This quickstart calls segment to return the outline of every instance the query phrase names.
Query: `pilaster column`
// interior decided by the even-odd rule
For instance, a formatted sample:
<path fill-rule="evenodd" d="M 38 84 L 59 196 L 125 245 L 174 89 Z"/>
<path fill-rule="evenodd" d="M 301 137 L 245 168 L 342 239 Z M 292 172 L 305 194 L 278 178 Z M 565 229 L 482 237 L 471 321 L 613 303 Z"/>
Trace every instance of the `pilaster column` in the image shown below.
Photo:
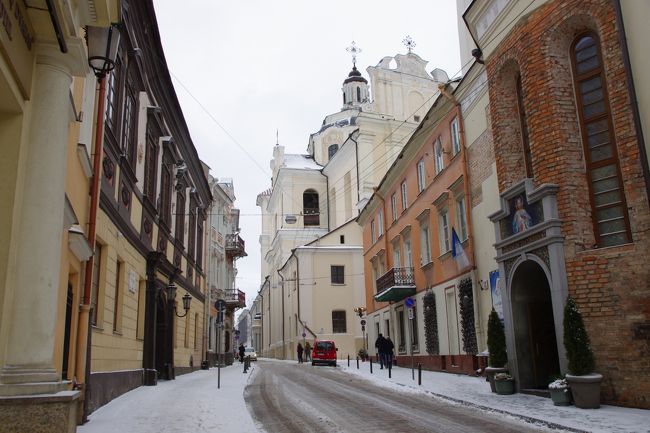
<path fill-rule="evenodd" d="M 0 372 L 0 384 L 34 384 L 30 387 L 20 386 L 24 391 L 11 391 L 12 394 L 50 392 L 57 391 L 61 386 L 54 358 L 55 328 L 57 321 L 57 302 L 61 261 L 61 246 L 64 222 L 64 205 L 68 133 L 71 120 L 70 89 L 73 74 L 83 69 L 83 45 L 72 43 L 70 53 L 61 53 L 56 45 L 40 45 L 36 47 L 37 58 L 34 71 L 32 95 L 26 144 L 26 165 L 19 216 L 20 224 L 14 241 L 16 246 L 16 260 L 15 279 L 11 282 L 13 295 L 11 313 L 10 326 L 4 363 Z M 0 394 L 7 392 L 0 385 Z"/>

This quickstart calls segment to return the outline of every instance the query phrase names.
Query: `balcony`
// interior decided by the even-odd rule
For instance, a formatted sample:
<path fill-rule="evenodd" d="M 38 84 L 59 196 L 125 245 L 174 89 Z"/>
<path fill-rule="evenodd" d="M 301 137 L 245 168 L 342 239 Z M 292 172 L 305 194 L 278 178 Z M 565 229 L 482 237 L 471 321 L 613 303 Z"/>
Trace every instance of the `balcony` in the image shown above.
<path fill-rule="evenodd" d="M 224 299 L 228 307 L 243 308 L 246 306 L 245 293 L 240 290 L 236 289 L 225 289 Z"/>
<path fill-rule="evenodd" d="M 376 280 L 377 293 L 374 297 L 376 301 L 383 302 L 394 301 L 400 301 L 408 296 L 414 295 L 416 291 L 413 269 L 411 266 L 406 268 L 393 268 Z"/>
<path fill-rule="evenodd" d="M 319 208 L 305 208 L 303 212 L 303 218 L 304 226 L 320 226 L 320 215 Z"/>
<path fill-rule="evenodd" d="M 237 234 L 226 234 L 226 242 L 225 246 L 226 254 L 231 257 L 244 257 L 248 255 L 245 251 L 245 243 L 243 239 Z"/>

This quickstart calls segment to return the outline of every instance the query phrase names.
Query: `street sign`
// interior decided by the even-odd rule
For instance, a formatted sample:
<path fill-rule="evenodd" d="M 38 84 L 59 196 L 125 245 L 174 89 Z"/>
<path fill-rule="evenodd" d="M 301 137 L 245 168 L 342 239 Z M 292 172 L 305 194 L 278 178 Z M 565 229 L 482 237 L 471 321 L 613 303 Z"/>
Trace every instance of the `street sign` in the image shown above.
<path fill-rule="evenodd" d="M 363 318 L 360 322 L 361 325 L 364 326 L 366 325 L 366 320 L 364 319 Z"/>
<path fill-rule="evenodd" d="M 221 311 L 225 309 L 226 305 L 225 301 L 222 299 L 220 299 L 215 302 L 215 308 L 219 311 Z"/>
<path fill-rule="evenodd" d="M 413 298 L 409 297 L 408 297 L 404 300 L 404 304 L 407 308 L 412 309 L 415 305 L 415 301 Z"/>
<path fill-rule="evenodd" d="M 408 318 L 409 320 L 413 320 L 414 316 L 413 312 L 413 308 L 409 308 L 408 311 Z"/>

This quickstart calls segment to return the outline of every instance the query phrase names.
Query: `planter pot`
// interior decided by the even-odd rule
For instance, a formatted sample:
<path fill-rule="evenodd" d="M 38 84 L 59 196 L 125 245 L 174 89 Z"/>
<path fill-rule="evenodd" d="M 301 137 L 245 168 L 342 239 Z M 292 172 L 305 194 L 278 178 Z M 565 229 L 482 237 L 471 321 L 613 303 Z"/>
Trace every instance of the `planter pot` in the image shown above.
<path fill-rule="evenodd" d="M 496 380 L 494 381 L 497 394 L 503 395 L 507 395 L 514 394 L 515 390 L 515 384 L 513 379 L 506 380 Z"/>
<path fill-rule="evenodd" d="M 486 367 L 485 371 L 487 377 L 490 384 L 491 391 L 493 392 L 497 392 L 496 390 L 494 376 L 498 373 L 503 373 L 507 372 L 507 368 L 491 367 Z"/>
<path fill-rule="evenodd" d="M 572 396 L 570 388 L 561 388 L 557 389 L 549 388 L 551 398 L 555 406 L 569 406 L 572 400 Z"/>
<path fill-rule="evenodd" d="M 595 373 L 587 375 L 575 376 L 567 374 L 566 379 L 570 386 L 575 406 L 579 408 L 588 409 L 600 408 L 600 387 L 602 379 L 602 375 Z"/>

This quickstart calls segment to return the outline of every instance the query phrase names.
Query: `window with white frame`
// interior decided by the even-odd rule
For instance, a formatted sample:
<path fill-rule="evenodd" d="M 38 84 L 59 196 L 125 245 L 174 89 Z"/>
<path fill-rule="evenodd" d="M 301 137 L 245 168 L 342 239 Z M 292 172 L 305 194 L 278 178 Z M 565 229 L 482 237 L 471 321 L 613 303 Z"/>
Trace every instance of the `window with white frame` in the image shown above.
<path fill-rule="evenodd" d="M 393 267 L 396 268 L 400 268 L 401 266 L 401 251 L 400 247 L 399 242 L 395 242 L 394 244 L 393 242 Z"/>
<path fill-rule="evenodd" d="M 422 192 L 425 188 L 426 179 L 425 178 L 425 172 L 424 159 L 422 159 L 418 162 L 417 167 L 418 191 L 418 192 Z"/>
<path fill-rule="evenodd" d="M 437 138 L 434 147 L 434 158 L 435 164 L 436 174 L 441 172 L 444 168 L 443 151 L 442 143 L 440 137 Z"/>
<path fill-rule="evenodd" d="M 401 185 L 402 212 L 406 210 L 408 206 L 407 195 L 407 186 L 406 181 L 403 181 Z"/>
<path fill-rule="evenodd" d="M 444 210 L 439 213 L 438 222 L 439 220 L 439 228 L 440 250 L 440 255 L 447 253 L 451 248 L 450 236 L 449 231 L 449 223 L 447 210 Z"/>
<path fill-rule="evenodd" d="M 407 238 L 404 242 L 404 267 L 406 267 L 410 268 L 413 266 L 411 248 L 411 240 Z"/>
<path fill-rule="evenodd" d="M 466 216 L 465 201 L 465 197 L 461 196 L 456 199 L 456 219 L 458 226 L 458 234 L 461 241 L 465 241 L 468 237 L 467 223 Z"/>
<path fill-rule="evenodd" d="M 420 254 L 421 260 L 421 265 L 423 266 L 431 262 L 430 236 L 429 227 L 428 225 L 423 225 L 420 229 L 420 238 L 421 238 L 420 242 L 421 250 Z"/>
<path fill-rule="evenodd" d="M 391 197 L 391 210 L 392 220 L 393 222 L 397 220 L 398 213 L 397 208 L 397 197 L 396 193 L 393 193 Z"/>
<path fill-rule="evenodd" d="M 371 220 L 371 240 L 373 244 L 376 240 L 377 239 L 376 234 L 375 219 Z"/>
<path fill-rule="evenodd" d="M 378 225 L 377 232 L 378 230 L 378 237 L 381 237 L 383 234 L 384 225 L 383 222 L 383 210 L 384 209 L 380 210 L 377 217 Z"/>
<path fill-rule="evenodd" d="M 451 123 L 451 128 L 452 150 L 452 154 L 455 155 L 460 152 L 461 145 L 460 140 L 459 122 L 456 116 Z"/>

